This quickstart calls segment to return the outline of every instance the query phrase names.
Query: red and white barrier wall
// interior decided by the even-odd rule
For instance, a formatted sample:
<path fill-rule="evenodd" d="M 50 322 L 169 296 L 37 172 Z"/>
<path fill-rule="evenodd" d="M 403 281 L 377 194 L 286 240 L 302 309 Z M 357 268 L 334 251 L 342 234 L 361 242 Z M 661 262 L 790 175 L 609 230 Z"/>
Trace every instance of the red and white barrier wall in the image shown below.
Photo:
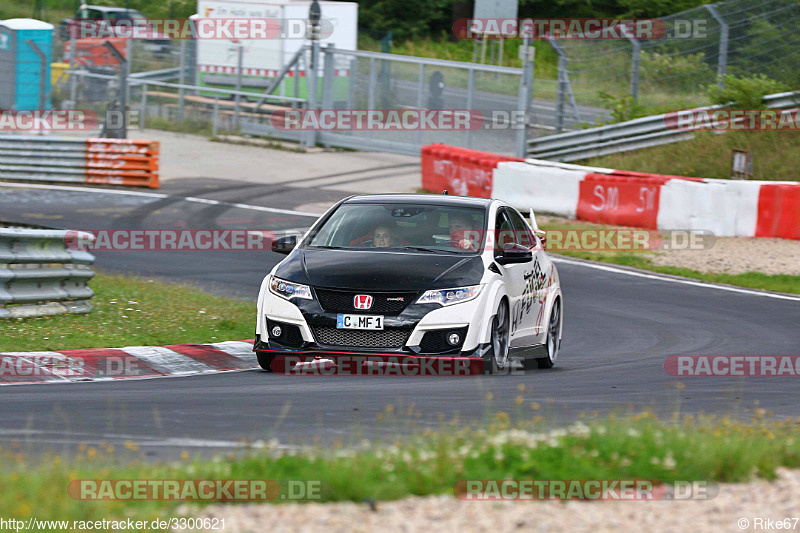
<path fill-rule="evenodd" d="M 523 162 L 525 159 L 504 156 L 476 150 L 472 150 L 440 144 L 432 144 L 422 148 L 422 188 L 428 191 L 440 193 L 445 189 L 451 194 L 490 198 L 493 190 L 493 172 L 499 163 L 512 161 Z"/>
<path fill-rule="evenodd" d="M 422 148 L 422 181 L 424 190 L 440 193 L 444 188 L 454 194 L 499 198 L 523 210 L 530 209 L 593 222 L 665 230 L 706 230 L 720 236 L 776 237 L 800 240 L 800 183 L 706 179 L 589 167 L 532 159 L 524 160 L 442 145 L 433 145 Z"/>

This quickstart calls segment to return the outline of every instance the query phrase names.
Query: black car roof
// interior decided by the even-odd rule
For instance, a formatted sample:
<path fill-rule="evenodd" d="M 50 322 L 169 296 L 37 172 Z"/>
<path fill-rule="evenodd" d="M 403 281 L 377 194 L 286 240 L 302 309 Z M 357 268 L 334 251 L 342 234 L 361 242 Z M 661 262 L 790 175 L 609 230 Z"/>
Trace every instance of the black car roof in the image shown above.
<path fill-rule="evenodd" d="M 373 203 L 406 203 L 426 205 L 453 206 L 451 207 L 479 207 L 484 208 L 488 207 L 492 200 L 483 198 L 437 194 L 409 194 L 400 193 L 396 194 L 378 194 L 354 196 L 347 199 L 343 202 L 348 204 Z"/>

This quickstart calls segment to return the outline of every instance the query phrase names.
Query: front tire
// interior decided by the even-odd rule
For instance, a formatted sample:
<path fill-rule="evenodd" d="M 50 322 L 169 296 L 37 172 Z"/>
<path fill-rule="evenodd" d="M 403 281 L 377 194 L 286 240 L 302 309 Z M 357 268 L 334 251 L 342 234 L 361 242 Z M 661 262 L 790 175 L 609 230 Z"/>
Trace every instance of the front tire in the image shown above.
<path fill-rule="evenodd" d="M 499 373 L 505 370 L 509 363 L 508 359 L 509 349 L 509 319 L 508 306 L 505 300 L 502 300 L 492 321 L 492 326 L 490 340 L 491 348 L 484 357 L 484 373 L 491 374 Z"/>
<path fill-rule="evenodd" d="M 554 366 L 558 357 L 559 348 L 560 318 L 560 300 L 556 299 L 550 317 L 546 341 L 545 345 L 547 350 L 548 356 L 537 360 L 538 369 L 548 369 Z"/>
<path fill-rule="evenodd" d="M 257 359 L 260 367 L 264 370 L 268 372 L 272 372 L 271 365 L 275 357 L 275 354 L 264 353 L 260 352 L 256 352 Z"/>

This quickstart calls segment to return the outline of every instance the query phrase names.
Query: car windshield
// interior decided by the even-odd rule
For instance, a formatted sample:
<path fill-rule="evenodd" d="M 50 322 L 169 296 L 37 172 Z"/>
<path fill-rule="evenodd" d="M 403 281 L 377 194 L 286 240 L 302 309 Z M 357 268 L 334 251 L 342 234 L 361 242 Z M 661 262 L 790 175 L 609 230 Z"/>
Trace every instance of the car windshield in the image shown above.
<path fill-rule="evenodd" d="M 481 250 L 486 220 L 485 210 L 479 208 L 395 203 L 387 204 L 358 204 L 342 204 L 311 237 L 307 245 L 312 247 L 350 249 L 373 249 L 408 250 L 417 252 L 474 254 Z"/>

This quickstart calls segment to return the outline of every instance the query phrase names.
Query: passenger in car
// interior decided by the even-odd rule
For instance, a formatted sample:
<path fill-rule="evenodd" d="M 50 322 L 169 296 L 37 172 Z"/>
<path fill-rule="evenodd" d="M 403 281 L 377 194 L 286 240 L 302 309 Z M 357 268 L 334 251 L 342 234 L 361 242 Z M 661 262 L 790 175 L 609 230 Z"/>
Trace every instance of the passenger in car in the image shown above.
<path fill-rule="evenodd" d="M 375 228 L 373 235 L 373 246 L 377 248 L 388 248 L 396 245 L 396 236 L 394 231 L 387 225 L 380 225 Z"/>
<path fill-rule="evenodd" d="M 407 246 L 408 242 L 398 236 L 397 229 L 394 224 L 384 222 L 377 225 L 367 234 L 350 242 L 350 247 L 365 247 L 386 248 L 398 246 Z"/>

